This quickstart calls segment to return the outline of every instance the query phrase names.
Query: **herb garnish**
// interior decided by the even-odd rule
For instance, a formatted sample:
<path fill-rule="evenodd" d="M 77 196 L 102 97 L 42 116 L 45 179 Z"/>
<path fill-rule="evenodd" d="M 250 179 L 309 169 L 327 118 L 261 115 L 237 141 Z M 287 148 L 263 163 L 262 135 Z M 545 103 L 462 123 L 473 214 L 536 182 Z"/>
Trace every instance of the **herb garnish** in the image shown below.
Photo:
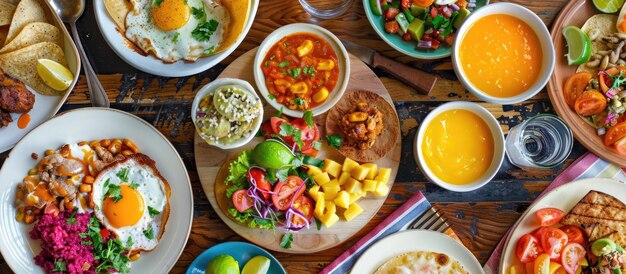
<path fill-rule="evenodd" d="M 283 68 L 287 66 L 289 66 L 290 62 L 289 64 L 289 61 L 284 61 L 278 64 L 279 68 Z"/>
<path fill-rule="evenodd" d="M 173 43 L 177 43 L 178 41 L 178 40 L 180 33 L 178 32 L 176 32 L 173 37 L 172 40 Z"/>
<path fill-rule="evenodd" d="M 291 248 L 293 239 L 293 234 L 289 233 L 286 233 L 282 238 L 280 244 L 280 246 L 286 249 L 287 249 Z"/>
<path fill-rule="evenodd" d="M 219 22 L 213 19 L 209 20 L 199 24 L 198 25 L 192 32 L 192 37 L 198 41 L 202 42 L 205 41 L 209 41 L 214 32 L 216 31 L 218 26 L 219 26 Z"/>
<path fill-rule="evenodd" d="M 164 0 L 155 0 L 154 3 L 156 6 L 160 6 Z"/>
<path fill-rule="evenodd" d="M 294 104 L 298 105 L 296 106 L 301 106 L 305 104 L 303 103 L 305 103 L 303 99 L 299 97 L 296 97 L 294 100 Z"/>
<path fill-rule="evenodd" d="M 153 217 L 161 213 L 160 212 L 160 211 L 157 210 L 149 206 L 148 205 L 148 210 L 150 217 Z"/>
<path fill-rule="evenodd" d="M 133 182 L 130 183 L 129 187 L 133 189 L 135 189 L 139 187 L 139 184 L 133 181 Z"/>
<path fill-rule="evenodd" d="M 154 232 L 152 227 L 148 229 L 143 232 L 146 237 L 147 238 L 151 240 L 154 238 Z"/>
<path fill-rule="evenodd" d="M 77 222 L 76 218 L 75 217 L 77 211 L 78 210 L 74 209 L 71 215 L 66 221 L 67 224 L 76 224 Z"/>
<path fill-rule="evenodd" d="M 54 263 L 54 267 L 52 271 L 53 272 L 63 272 L 67 271 L 67 267 L 65 262 L 63 261 L 57 261 L 55 258 Z"/>
<path fill-rule="evenodd" d="M 127 168 L 123 168 L 121 171 L 116 174 L 116 175 L 122 182 L 126 182 L 128 181 L 128 177 L 129 169 Z"/>
<path fill-rule="evenodd" d="M 198 19 L 202 21 L 205 21 L 206 19 L 205 15 L 206 16 L 205 12 L 203 8 L 199 8 L 193 7 L 191 9 L 191 13 L 194 17 L 194 18 Z"/>
<path fill-rule="evenodd" d="M 306 111 L 305 111 L 303 115 L 303 119 L 304 119 L 308 126 L 313 127 L 315 125 L 313 119 L 312 120 L 313 115 L 312 111 L 308 110 Z"/>
<path fill-rule="evenodd" d="M 119 239 L 108 239 L 105 243 L 100 231 L 100 225 L 98 219 L 93 215 L 88 226 L 88 233 L 92 240 L 94 249 L 94 259 L 101 263 L 96 268 L 96 273 L 100 273 L 104 271 L 108 271 L 111 268 L 119 272 L 126 273 L 130 270 L 128 264 L 130 260 L 124 253 L 126 251 Z"/>
<path fill-rule="evenodd" d="M 337 148 L 337 149 L 341 147 L 342 141 L 343 141 L 341 136 L 337 135 L 329 135 L 331 136 L 326 136 L 326 140 L 327 140 L 329 146 Z"/>
<path fill-rule="evenodd" d="M 120 187 L 117 185 L 112 184 L 108 186 L 108 190 L 105 195 L 105 198 L 108 197 L 112 198 L 114 202 L 115 203 L 116 203 L 124 197 L 121 194 L 121 187 Z"/>

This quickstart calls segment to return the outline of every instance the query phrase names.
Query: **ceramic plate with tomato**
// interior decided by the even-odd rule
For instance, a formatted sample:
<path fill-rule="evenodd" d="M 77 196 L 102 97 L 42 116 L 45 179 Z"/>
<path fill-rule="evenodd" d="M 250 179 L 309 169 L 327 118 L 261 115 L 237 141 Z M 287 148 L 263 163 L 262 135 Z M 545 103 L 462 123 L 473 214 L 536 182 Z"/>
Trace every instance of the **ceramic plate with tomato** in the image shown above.
<path fill-rule="evenodd" d="M 529 207 L 514 226 L 506 241 L 500 261 L 500 271 L 513 271 L 512 267 L 517 267 L 519 273 L 576 273 L 577 269 L 582 265 L 588 264 L 584 258 L 589 249 L 590 243 L 586 240 L 583 232 L 580 227 L 570 225 L 564 226 L 559 224 L 560 219 L 568 212 L 591 190 L 608 193 L 620 200 L 626 200 L 626 184 L 610 179 L 593 178 L 568 183 L 545 194 Z"/>

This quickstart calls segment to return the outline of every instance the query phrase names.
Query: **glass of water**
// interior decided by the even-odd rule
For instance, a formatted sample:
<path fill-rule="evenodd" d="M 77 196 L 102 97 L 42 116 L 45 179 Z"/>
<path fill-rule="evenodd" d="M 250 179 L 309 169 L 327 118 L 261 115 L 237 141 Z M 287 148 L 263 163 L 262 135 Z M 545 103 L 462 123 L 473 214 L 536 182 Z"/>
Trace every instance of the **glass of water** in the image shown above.
<path fill-rule="evenodd" d="M 516 126 L 510 130 L 506 140 L 506 149 L 508 158 L 511 163 L 525 170 L 534 169 L 548 169 L 556 167 L 563 163 L 570 153 L 573 145 L 573 137 L 571 131 L 561 118 L 557 116 L 549 114 L 540 114 Z"/>
<path fill-rule="evenodd" d="M 331 19 L 339 16 L 346 12 L 353 2 L 353 0 L 299 0 L 303 8 L 310 14 L 315 17 L 323 19 Z"/>

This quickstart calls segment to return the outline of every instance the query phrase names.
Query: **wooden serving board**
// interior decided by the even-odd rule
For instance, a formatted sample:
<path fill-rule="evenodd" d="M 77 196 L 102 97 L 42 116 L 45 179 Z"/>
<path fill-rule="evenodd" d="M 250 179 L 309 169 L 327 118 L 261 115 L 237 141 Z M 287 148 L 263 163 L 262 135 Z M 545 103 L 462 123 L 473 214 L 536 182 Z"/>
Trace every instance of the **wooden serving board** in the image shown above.
<path fill-rule="evenodd" d="M 343 217 L 330 228 L 323 227 L 318 231 L 315 225 L 295 233 L 292 247 L 288 249 L 281 248 L 279 243 L 285 232 L 259 229 L 252 229 L 235 221 L 225 214 L 226 208 L 223 208 L 224 199 L 216 199 L 216 191 L 223 193 L 223 180 L 227 167 L 222 168 L 245 149 L 251 149 L 263 139 L 256 138 L 243 148 L 230 150 L 223 150 L 210 146 L 196 134 L 194 142 L 195 148 L 195 156 L 197 169 L 202 186 L 213 208 L 224 222 L 234 231 L 251 242 L 270 250 L 288 253 L 313 253 L 331 248 L 347 240 L 365 226 L 378 211 L 387 197 L 380 197 L 369 194 L 356 202 L 364 209 L 364 212 L 350 222 L 343 221 Z M 369 90 L 380 95 L 393 106 L 393 101 L 382 83 L 372 70 L 357 58 L 351 55 L 351 75 L 346 93 L 358 90 Z M 237 78 L 247 81 L 256 88 L 253 76 L 253 61 L 257 50 L 253 49 L 241 56 L 229 65 L 218 78 Z M 393 169 L 388 185 L 390 189 L 395 180 L 401 155 L 401 142 L 399 133 L 396 145 L 385 157 L 375 162 L 380 167 L 388 167 Z M 330 158 L 342 164 L 344 157 L 334 149 L 330 147 L 323 140 L 323 147 L 318 156 L 319 159 Z M 325 136 L 325 127 L 326 113 L 314 118 L 320 129 L 322 136 Z M 277 112 L 265 101 L 265 121 Z"/>

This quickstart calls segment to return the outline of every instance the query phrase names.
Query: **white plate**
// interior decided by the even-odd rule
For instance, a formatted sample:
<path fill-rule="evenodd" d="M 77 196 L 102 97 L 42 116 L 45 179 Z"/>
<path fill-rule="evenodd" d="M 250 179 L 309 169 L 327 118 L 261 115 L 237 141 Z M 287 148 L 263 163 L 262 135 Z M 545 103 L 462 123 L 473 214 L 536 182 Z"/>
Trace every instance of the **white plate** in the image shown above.
<path fill-rule="evenodd" d="M 0 128 L 0 153 L 10 149 L 27 133 L 57 113 L 70 94 L 78 80 L 81 67 L 80 59 L 76 48 L 67 30 L 64 25 L 58 17 L 53 11 L 49 5 L 48 1 L 40 1 L 47 13 L 50 23 L 56 26 L 61 30 L 64 40 L 64 52 L 67 62 L 69 70 L 73 73 L 74 78 L 67 92 L 62 96 L 46 96 L 38 93 L 31 88 L 27 87 L 35 96 L 35 103 L 32 110 L 29 113 L 31 121 L 26 128 L 22 129 L 18 128 L 17 123 L 20 114 L 12 113 L 13 122 L 6 127 Z"/>
<path fill-rule="evenodd" d="M 409 252 L 420 251 L 428 251 L 446 254 L 451 258 L 458 261 L 468 272 L 473 274 L 484 273 L 483 269 L 473 254 L 465 247 L 447 235 L 437 232 L 426 230 L 406 230 L 389 236 L 379 241 L 368 248 L 360 257 L 352 269 L 350 273 L 373 273 L 383 264 L 392 258 Z"/>
<path fill-rule="evenodd" d="M 520 218 L 513 227 L 505 244 L 501 258 L 499 270 L 503 271 L 512 265 L 519 262 L 515 254 L 516 243 L 523 235 L 532 231 L 539 227 L 537 220 L 534 213 L 539 209 L 547 207 L 552 207 L 560 209 L 567 213 L 590 191 L 593 190 L 609 194 L 626 203 L 626 184 L 612 179 L 598 178 L 590 178 L 569 183 L 559 187 L 549 192 L 534 202 Z"/>
<path fill-rule="evenodd" d="M 31 159 L 31 153 L 43 154 L 46 149 L 56 149 L 67 143 L 108 138 L 128 138 L 134 140 L 142 152 L 155 160 L 158 169 L 171 186 L 171 211 L 164 235 L 155 251 L 143 253 L 140 259 L 131 264 L 131 273 L 163 273 L 171 269 L 184 249 L 190 232 L 193 212 L 193 197 L 189 178 L 182 160 L 176 150 L 160 132 L 142 119 L 122 111 L 102 108 L 84 108 L 67 112 L 49 120 L 33 130 L 22 139 L 11 152 L 0 171 L 0 253 L 15 273 L 43 273 L 42 269 L 34 263 L 33 258 L 41 250 L 39 241 L 30 239 L 28 233 L 34 225 L 26 225 L 15 220 L 16 212 L 14 205 L 17 184 L 38 161 Z"/>
<path fill-rule="evenodd" d="M 235 43 L 225 51 L 212 56 L 200 58 L 195 62 L 190 62 L 180 61 L 173 63 L 165 63 L 151 55 L 143 56 L 127 46 L 128 40 L 119 32 L 115 23 L 108 14 L 103 1 L 94 1 L 94 8 L 96 20 L 99 28 L 105 40 L 118 56 L 126 62 L 137 69 L 152 74 L 167 77 L 184 77 L 202 72 L 211 68 L 229 56 L 240 44 L 243 41 L 251 27 L 257 11 L 260 0 L 251 0 L 251 5 L 249 16 L 243 31 L 239 36 Z"/>

